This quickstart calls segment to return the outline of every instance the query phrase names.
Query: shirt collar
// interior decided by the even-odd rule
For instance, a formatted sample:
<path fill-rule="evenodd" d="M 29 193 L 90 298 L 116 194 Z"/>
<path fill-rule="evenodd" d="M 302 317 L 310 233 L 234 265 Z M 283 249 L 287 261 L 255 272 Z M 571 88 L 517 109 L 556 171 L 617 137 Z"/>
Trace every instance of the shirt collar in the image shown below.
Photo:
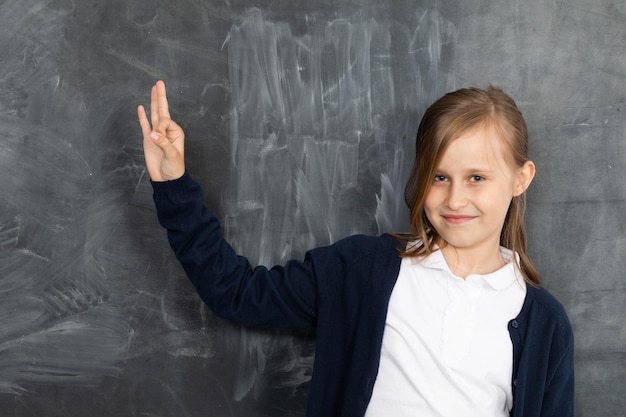
<path fill-rule="evenodd" d="M 502 257 L 506 263 L 503 267 L 491 273 L 483 275 L 474 274 L 470 277 L 479 277 L 496 291 L 500 291 L 506 288 L 517 280 L 524 284 L 522 276 L 513 260 L 513 256 L 514 252 L 504 247 L 500 247 L 500 252 Z M 415 263 L 420 263 L 427 268 L 444 270 L 453 275 L 441 251 L 437 250 L 421 260 L 414 260 Z M 519 263 L 519 256 L 516 252 L 515 257 Z"/>

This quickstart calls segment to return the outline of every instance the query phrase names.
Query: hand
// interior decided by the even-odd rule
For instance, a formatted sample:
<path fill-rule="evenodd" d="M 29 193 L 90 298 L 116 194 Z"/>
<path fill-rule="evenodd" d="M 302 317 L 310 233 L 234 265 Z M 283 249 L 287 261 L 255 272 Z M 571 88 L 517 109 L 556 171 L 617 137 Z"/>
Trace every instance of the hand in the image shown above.
<path fill-rule="evenodd" d="M 158 81 L 151 91 L 151 99 L 150 108 L 151 124 L 148 120 L 144 107 L 140 104 L 137 109 L 138 117 L 143 136 L 143 147 L 147 168 L 152 181 L 159 182 L 178 179 L 185 173 L 184 152 L 184 133 L 181 127 L 170 118 L 165 86 L 164 81 Z"/>

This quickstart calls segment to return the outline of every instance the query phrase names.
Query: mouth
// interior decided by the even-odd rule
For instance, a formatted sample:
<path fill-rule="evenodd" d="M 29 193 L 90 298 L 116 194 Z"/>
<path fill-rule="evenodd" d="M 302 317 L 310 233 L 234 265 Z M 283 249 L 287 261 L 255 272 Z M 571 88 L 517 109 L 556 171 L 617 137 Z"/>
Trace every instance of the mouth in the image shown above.
<path fill-rule="evenodd" d="M 443 215 L 441 216 L 447 223 L 452 224 L 463 224 L 468 222 L 476 218 L 476 216 L 462 215 Z"/>

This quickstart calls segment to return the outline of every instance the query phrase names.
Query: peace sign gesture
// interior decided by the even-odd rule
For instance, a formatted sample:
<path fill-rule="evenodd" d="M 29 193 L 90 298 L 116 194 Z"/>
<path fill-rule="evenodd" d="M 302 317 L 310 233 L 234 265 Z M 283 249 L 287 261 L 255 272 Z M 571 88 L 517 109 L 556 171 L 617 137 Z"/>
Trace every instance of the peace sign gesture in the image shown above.
<path fill-rule="evenodd" d="M 143 136 L 143 145 L 146 164 L 151 180 L 157 182 L 172 180 L 179 178 L 185 173 L 184 152 L 184 133 L 181 127 L 170 118 L 165 85 L 163 81 L 159 81 L 152 87 L 151 94 L 150 110 L 151 124 L 148 120 L 145 109 L 141 104 L 137 109 L 138 117 Z"/>

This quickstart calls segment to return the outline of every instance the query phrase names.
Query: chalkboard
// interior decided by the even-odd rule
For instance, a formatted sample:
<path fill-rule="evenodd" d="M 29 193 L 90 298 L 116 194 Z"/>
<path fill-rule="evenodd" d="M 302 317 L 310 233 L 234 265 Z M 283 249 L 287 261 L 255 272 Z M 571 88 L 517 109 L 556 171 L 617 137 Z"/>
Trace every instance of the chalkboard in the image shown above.
<path fill-rule="evenodd" d="M 186 0 L 0 0 L 0 169 L 0 416 L 302 416 L 315 349 L 315 333 L 246 329 L 215 317 L 199 300 L 171 252 L 155 217 L 135 113 L 136 104 L 148 104 L 149 88 L 158 78 L 167 81 L 173 117 L 187 130 L 187 169 L 204 187 L 207 203 L 219 215 L 230 242 L 256 264 L 271 264 L 302 255 L 305 250 L 352 234 L 407 230 L 402 196 L 418 121 L 427 105 L 445 92 L 468 86 L 500 85 L 515 98 L 529 122 L 532 156 L 539 170 L 528 196 L 529 247 L 546 285 L 566 307 L 576 334 L 577 416 L 626 416 L 626 279 L 626 119 L 626 5 L 623 1 L 597 0 L 500 2 L 493 0 L 418 1 Z"/>

